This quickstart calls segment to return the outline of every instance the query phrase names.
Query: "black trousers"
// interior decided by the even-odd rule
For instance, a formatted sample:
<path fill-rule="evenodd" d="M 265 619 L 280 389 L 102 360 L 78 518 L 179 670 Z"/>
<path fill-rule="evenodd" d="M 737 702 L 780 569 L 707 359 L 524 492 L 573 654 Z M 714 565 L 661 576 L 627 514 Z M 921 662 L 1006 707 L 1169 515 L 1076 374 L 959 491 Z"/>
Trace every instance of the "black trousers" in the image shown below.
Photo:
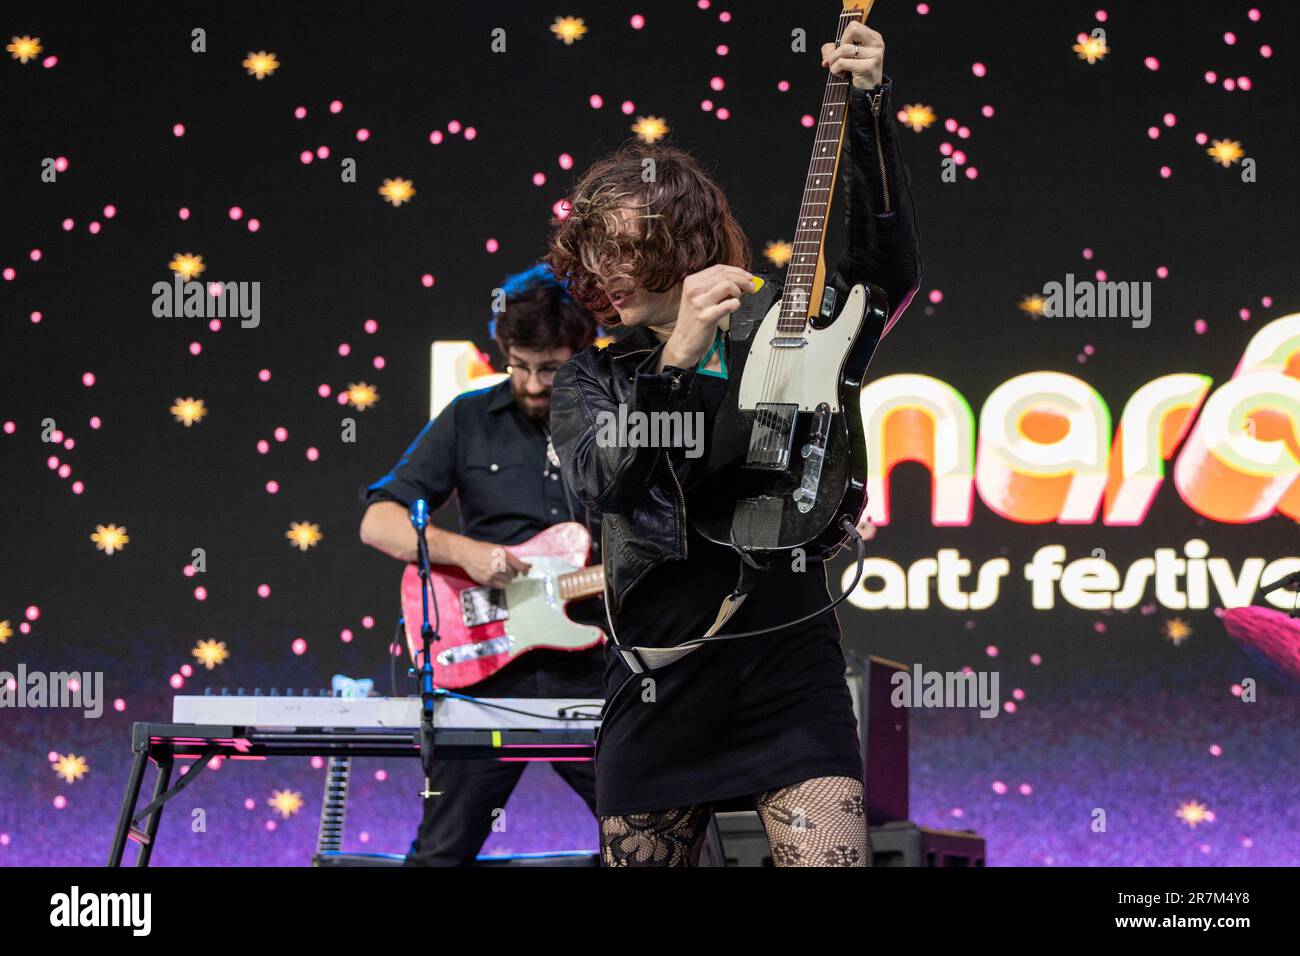
<path fill-rule="evenodd" d="M 460 759 L 436 760 L 431 789 L 443 795 L 424 800 L 423 818 L 405 861 L 407 866 L 458 866 L 472 864 L 523 773 L 527 763 Z M 476 697 L 558 698 L 602 698 L 604 647 L 600 646 L 581 652 L 561 652 L 542 649 L 529 652 L 495 675 L 458 691 Z M 593 762 L 557 762 L 550 765 L 595 813 L 595 779 Z M 593 816 L 593 831 L 598 827 Z"/>

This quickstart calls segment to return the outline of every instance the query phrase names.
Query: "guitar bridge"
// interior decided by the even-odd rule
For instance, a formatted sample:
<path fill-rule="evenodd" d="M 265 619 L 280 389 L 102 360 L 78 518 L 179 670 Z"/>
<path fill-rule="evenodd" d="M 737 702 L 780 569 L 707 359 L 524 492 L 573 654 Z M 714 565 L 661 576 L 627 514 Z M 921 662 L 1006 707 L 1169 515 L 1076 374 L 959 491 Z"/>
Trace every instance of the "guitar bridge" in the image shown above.
<path fill-rule="evenodd" d="M 794 427 L 799 408 L 797 404 L 760 403 L 756 407 L 755 417 L 745 464 L 747 468 L 775 471 L 783 471 L 788 468 L 794 441 Z"/>
<path fill-rule="evenodd" d="M 463 622 L 467 628 L 508 619 L 509 613 L 505 589 L 482 587 L 464 589 L 460 594 Z"/>

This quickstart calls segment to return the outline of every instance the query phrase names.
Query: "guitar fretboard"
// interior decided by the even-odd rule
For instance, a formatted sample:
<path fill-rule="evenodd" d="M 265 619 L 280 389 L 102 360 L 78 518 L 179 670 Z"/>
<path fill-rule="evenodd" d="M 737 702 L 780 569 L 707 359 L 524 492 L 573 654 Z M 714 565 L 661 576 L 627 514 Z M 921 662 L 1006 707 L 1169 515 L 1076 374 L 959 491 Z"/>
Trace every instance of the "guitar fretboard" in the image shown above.
<path fill-rule="evenodd" d="M 793 248 L 785 279 L 785 290 L 777 325 L 782 336 L 803 336 L 810 312 L 820 308 L 820 303 L 812 301 L 822 266 L 822 253 L 843 138 L 851 81 L 833 73 L 827 82 L 793 242 Z M 865 9 L 844 9 L 839 16 L 835 35 L 837 43 L 850 23 L 865 20 Z"/>
<path fill-rule="evenodd" d="M 561 598 L 565 600 L 577 600 L 602 594 L 604 589 L 604 577 L 603 566 L 597 565 L 564 574 L 557 579 Z"/>

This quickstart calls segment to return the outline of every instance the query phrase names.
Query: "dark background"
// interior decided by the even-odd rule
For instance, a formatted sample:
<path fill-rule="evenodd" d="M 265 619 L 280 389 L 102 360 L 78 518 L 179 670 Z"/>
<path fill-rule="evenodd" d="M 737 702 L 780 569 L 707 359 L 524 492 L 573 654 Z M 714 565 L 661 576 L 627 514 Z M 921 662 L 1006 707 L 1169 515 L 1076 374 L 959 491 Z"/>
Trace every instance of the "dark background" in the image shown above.
<path fill-rule="evenodd" d="M 372 678 L 385 689 L 400 568 L 358 543 L 359 491 L 388 468 L 427 418 L 430 341 L 473 338 L 486 352 L 491 289 L 544 251 L 551 208 L 590 161 L 624 140 L 637 115 L 664 116 L 675 141 L 702 156 L 724 186 L 755 248 L 789 236 L 812 135 L 799 118 L 817 110 L 823 80 L 816 53 L 791 53 L 791 30 L 803 27 L 814 52 L 834 27 L 835 4 L 606 3 L 563 9 L 533 3 L 211 4 L 16 4 L 0 13 L 0 36 L 38 35 L 56 66 L 0 60 L 0 263 L 18 274 L 0 285 L 0 424 L 5 495 L 0 496 L 0 618 L 17 627 L 33 604 L 41 617 L 0 647 L 0 669 L 104 670 L 107 696 L 127 705 L 95 722 L 55 711 L 0 714 L 0 862 L 101 862 L 125 773 L 130 721 L 169 715 L 172 676 L 201 639 L 225 640 L 233 656 L 215 672 L 197 671 L 184 687 L 324 687 L 333 673 Z M 977 410 L 996 386 L 1019 373 L 1050 368 L 1085 378 L 1118 414 L 1136 387 L 1163 374 L 1195 370 L 1224 382 L 1250 338 L 1265 321 L 1298 310 L 1295 17 L 1287 4 L 1228 2 L 1199 10 L 1168 2 L 1108 5 L 1109 56 L 1090 67 L 1070 50 L 1076 34 L 1096 27 L 1096 3 L 913 4 L 881 0 L 869 22 L 885 35 L 896 106 L 926 102 L 939 118 L 926 132 L 899 131 L 915 189 L 925 268 L 920 295 L 879 352 L 872 375 L 920 372 L 953 384 Z M 903 565 L 948 546 L 977 562 L 1005 553 L 1013 563 L 998 605 L 980 614 L 841 611 L 848 647 L 938 669 L 989 666 L 983 648 L 997 644 L 1004 691 L 1027 689 L 1020 711 L 991 722 L 951 711 L 913 714 L 913 819 L 986 834 L 992 863 L 1294 863 L 1300 856 L 1293 755 L 1300 751 L 1297 692 L 1279 681 L 1251 711 L 1227 692 L 1252 667 L 1211 612 L 1182 614 L 1195 633 L 1177 647 L 1160 634 L 1171 613 L 1032 612 L 1020 567 L 1042 543 L 1065 543 L 1073 559 L 1101 546 L 1117 566 L 1198 536 L 1231 560 L 1296 554 L 1296 525 L 1284 516 L 1241 527 L 1200 521 L 1167 481 L 1141 528 L 1018 526 L 977 505 L 971 528 L 932 528 L 927 472 L 906 464 L 893 473 L 893 519 L 871 548 Z M 305 862 L 321 775 L 300 767 L 231 767 L 191 792 L 211 810 L 208 834 L 191 834 L 180 812 L 165 824 L 157 862 Z M 1155 281 L 1153 325 L 1139 331 L 1118 320 L 1030 320 L 1016 304 L 1045 283 L 1103 268 L 1114 281 Z M 262 282 L 261 327 L 152 316 L 153 286 L 183 252 L 203 255 L 207 279 Z M 595 831 L 574 798 L 537 767 L 519 800 L 521 828 L 493 843 L 500 850 L 593 845 Z M 417 814 L 412 767 L 394 766 L 357 799 L 348 836 L 374 849 L 401 851 Z M 1255 184 L 1211 161 L 1195 133 L 1240 141 L 1259 167 Z M 303 791 L 306 810 L 268 833 L 271 788 Z M 940 143 L 964 149 L 979 178 L 942 183 Z M 381 401 L 364 413 L 340 407 L 332 395 L 361 380 L 376 385 Z M 91 773 L 69 786 L 49 771 L 48 754 L 85 754 Z M 107 557 L 88 540 L 98 523 L 127 527 L 127 549 Z M 204 399 L 210 415 L 187 430 L 168 411 L 178 396 Z M 304 554 L 284 538 L 291 521 L 317 522 L 325 538 Z M 569 47 L 548 31 L 557 15 L 583 16 L 590 33 Z M 275 51 L 282 67 L 259 83 L 239 63 L 256 50 Z M 397 175 L 414 181 L 415 199 L 394 209 L 375 190 Z M 1174 814 L 1188 800 L 1210 806 L 1216 819 L 1192 829 Z M 40 441 L 45 417 L 77 442 L 70 452 Z M 42 158 L 66 155 L 71 167 L 52 184 L 39 180 Z M 452 120 L 477 128 L 477 137 L 427 141 Z M 1249 93 L 1204 82 L 1208 70 L 1253 81 Z M 207 573 L 184 577 L 193 547 L 207 549 Z M 255 235 L 226 214 L 236 204 L 262 224 Z M 1092 808 L 1109 808 L 1110 832 L 1088 831 Z M 342 417 L 358 419 L 357 443 L 339 441 Z M 357 160 L 357 183 L 340 182 L 341 158 Z M 298 154 L 324 144 L 332 155 L 304 166 Z M 207 53 L 190 52 L 192 28 L 207 30 Z M 949 116 L 972 129 L 966 141 L 942 129 Z M 506 29 L 508 53 L 489 51 L 495 27 Z M 731 111 L 725 122 L 698 107 L 704 98 Z M 73 469 L 65 481 L 46 466 L 51 454 Z"/>

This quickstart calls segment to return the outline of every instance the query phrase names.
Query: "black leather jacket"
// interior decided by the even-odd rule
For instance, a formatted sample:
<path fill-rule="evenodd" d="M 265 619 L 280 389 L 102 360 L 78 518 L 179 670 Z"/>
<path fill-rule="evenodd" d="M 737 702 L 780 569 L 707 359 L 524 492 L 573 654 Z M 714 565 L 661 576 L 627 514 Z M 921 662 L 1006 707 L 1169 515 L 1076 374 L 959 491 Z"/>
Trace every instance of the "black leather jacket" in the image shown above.
<path fill-rule="evenodd" d="M 620 404 L 629 411 L 690 413 L 704 409 L 695 370 L 667 367 L 657 372 L 661 342 L 650 330 L 636 329 L 608 348 L 589 348 L 566 363 L 555 378 L 551 404 L 552 439 L 568 484 L 588 508 L 602 515 L 602 551 L 607 582 L 606 596 L 611 616 L 616 616 L 627 592 L 656 564 L 686 558 L 686 508 L 681 476 L 685 471 L 682 448 L 618 447 L 597 441 L 600 413 L 617 414 Z M 921 270 L 918 236 L 908 174 L 898 150 L 890 96 L 890 80 L 871 92 L 851 89 L 849 120 L 839 194 L 847 211 L 847 243 L 844 257 L 830 280 L 841 299 L 854 284 L 869 281 L 886 291 L 891 308 L 890 325 L 902 314 L 918 288 Z M 769 303 L 779 292 L 779 285 L 771 283 L 759 294 Z"/>

